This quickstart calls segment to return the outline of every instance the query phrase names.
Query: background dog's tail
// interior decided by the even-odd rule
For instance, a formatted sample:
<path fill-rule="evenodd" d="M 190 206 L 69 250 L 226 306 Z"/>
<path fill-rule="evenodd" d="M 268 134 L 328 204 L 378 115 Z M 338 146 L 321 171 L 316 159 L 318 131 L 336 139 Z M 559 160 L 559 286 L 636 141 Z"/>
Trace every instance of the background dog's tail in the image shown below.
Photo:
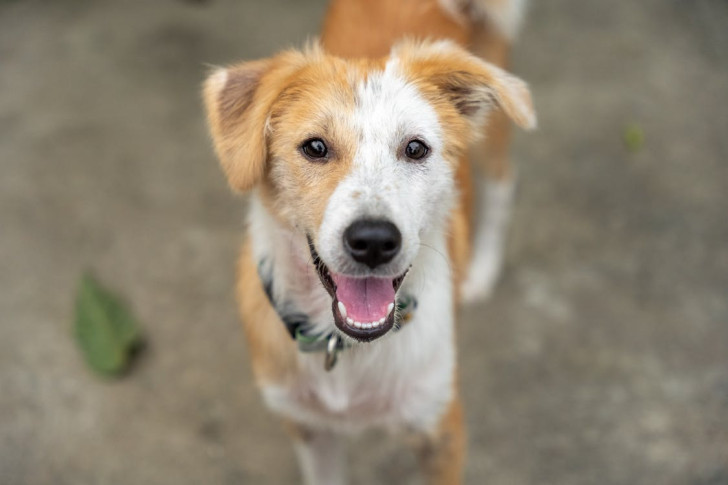
<path fill-rule="evenodd" d="M 496 29 L 505 37 L 509 40 L 514 40 L 520 29 L 526 9 L 527 0 L 438 0 L 441 5 L 445 10 L 454 14 L 460 17 L 465 16 L 469 21 L 477 23 L 485 22 Z"/>

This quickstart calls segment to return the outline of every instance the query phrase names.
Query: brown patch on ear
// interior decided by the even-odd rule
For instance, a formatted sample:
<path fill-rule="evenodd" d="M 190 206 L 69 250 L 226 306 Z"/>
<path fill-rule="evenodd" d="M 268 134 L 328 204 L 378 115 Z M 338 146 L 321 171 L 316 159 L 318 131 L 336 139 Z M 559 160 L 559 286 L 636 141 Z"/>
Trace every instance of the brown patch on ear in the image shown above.
<path fill-rule="evenodd" d="M 489 108 L 495 104 L 519 126 L 525 129 L 536 128 L 536 117 L 529 89 L 525 82 L 501 69 L 468 53 L 460 47 L 451 42 L 437 42 L 424 44 L 408 43 L 401 44 L 394 49 L 393 55 L 400 57 L 404 61 L 408 73 L 419 82 L 432 84 L 446 97 L 460 114 L 477 125 Z"/>
<path fill-rule="evenodd" d="M 273 103 L 280 92 L 284 89 L 290 75 L 299 66 L 302 55 L 296 52 L 287 52 L 270 59 L 247 62 L 219 70 L 210 75 L 204 84 L 203 95 L 210 129 L 215 149 L 223 169 L 232 188 L 239 191 L 249 190 L 259 182 L 265 172 L 267 153 L 266 125 Z"/>
<path fill-rule="evenodd" d="M 224 87 L 219 93 L 218 100 L 221 122 L 225 123 L 234 122 L 238 117 L 242 116 L 253 100 L 253 96 L 260 80 L 270 61 L 259 61 L 246 64 L 244 68 L 232 69 L 226 72 L 226 81 Z"/>
<path fill-rule="evenodd" d="M 482 102 L 479 101 L 473 86 L 477 84 L 477 81 L 473 75 L 465 71 L 459 71 L 446 74 L 433 78 L 433 82 L 440 87 L 442 91 L 452 103 L 460 114 L 469 118 L 475 116 L 482 107 Z"/>

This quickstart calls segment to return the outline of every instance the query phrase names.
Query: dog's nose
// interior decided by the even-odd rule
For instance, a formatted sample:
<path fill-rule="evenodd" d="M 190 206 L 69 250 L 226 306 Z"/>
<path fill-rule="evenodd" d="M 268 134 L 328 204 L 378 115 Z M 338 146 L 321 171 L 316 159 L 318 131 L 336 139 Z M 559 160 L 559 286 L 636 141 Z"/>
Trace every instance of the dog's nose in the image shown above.
<path fill-rule="evenodd" d="M 357 220 L 346 229 L 343 236 L 344 246 L 354 260 L 373 268 L 391 261 L 397 254 L 401 247 L 401 233 L 393 223 L 385 220 Z"/>

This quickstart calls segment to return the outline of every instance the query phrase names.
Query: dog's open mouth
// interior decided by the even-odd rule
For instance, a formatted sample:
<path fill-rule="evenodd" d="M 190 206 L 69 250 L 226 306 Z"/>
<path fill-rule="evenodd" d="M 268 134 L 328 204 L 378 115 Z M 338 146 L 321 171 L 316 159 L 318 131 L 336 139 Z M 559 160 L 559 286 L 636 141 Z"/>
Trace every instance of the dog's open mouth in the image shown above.
<path fill-rule="evenodd" d="M 395 324 L 396 293 L 401 285 L 408 271 L 395 278 L 366 277 L 360 278 L 330 272 L 317 253 L 311 240 L 309 238 L 309 246 L 312 258 L 319 277 L 323 285 L 332 298 L 332 310 L 336 327 L 347 335 L 359 341 L 369 342 L 386 334 Z"/>

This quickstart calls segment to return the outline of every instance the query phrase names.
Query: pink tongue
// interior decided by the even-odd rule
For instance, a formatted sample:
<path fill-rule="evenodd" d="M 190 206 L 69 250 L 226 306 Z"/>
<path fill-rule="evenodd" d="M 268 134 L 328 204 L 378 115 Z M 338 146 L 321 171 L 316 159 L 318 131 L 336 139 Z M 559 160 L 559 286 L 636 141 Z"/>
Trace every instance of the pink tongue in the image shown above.
<path fill-rule="evenodd" d="M 365 278 L 354 278 L 331 273 L 331 275 L 336 285 L 336 296 L 339 302 L 343 303 L 346 307 L 348 317 L 363 323 L 375 321 L 387 316 L 387 308 L 389 304 L 394 302 L 395 296 L 392 279 L 371 277 Z"/>

